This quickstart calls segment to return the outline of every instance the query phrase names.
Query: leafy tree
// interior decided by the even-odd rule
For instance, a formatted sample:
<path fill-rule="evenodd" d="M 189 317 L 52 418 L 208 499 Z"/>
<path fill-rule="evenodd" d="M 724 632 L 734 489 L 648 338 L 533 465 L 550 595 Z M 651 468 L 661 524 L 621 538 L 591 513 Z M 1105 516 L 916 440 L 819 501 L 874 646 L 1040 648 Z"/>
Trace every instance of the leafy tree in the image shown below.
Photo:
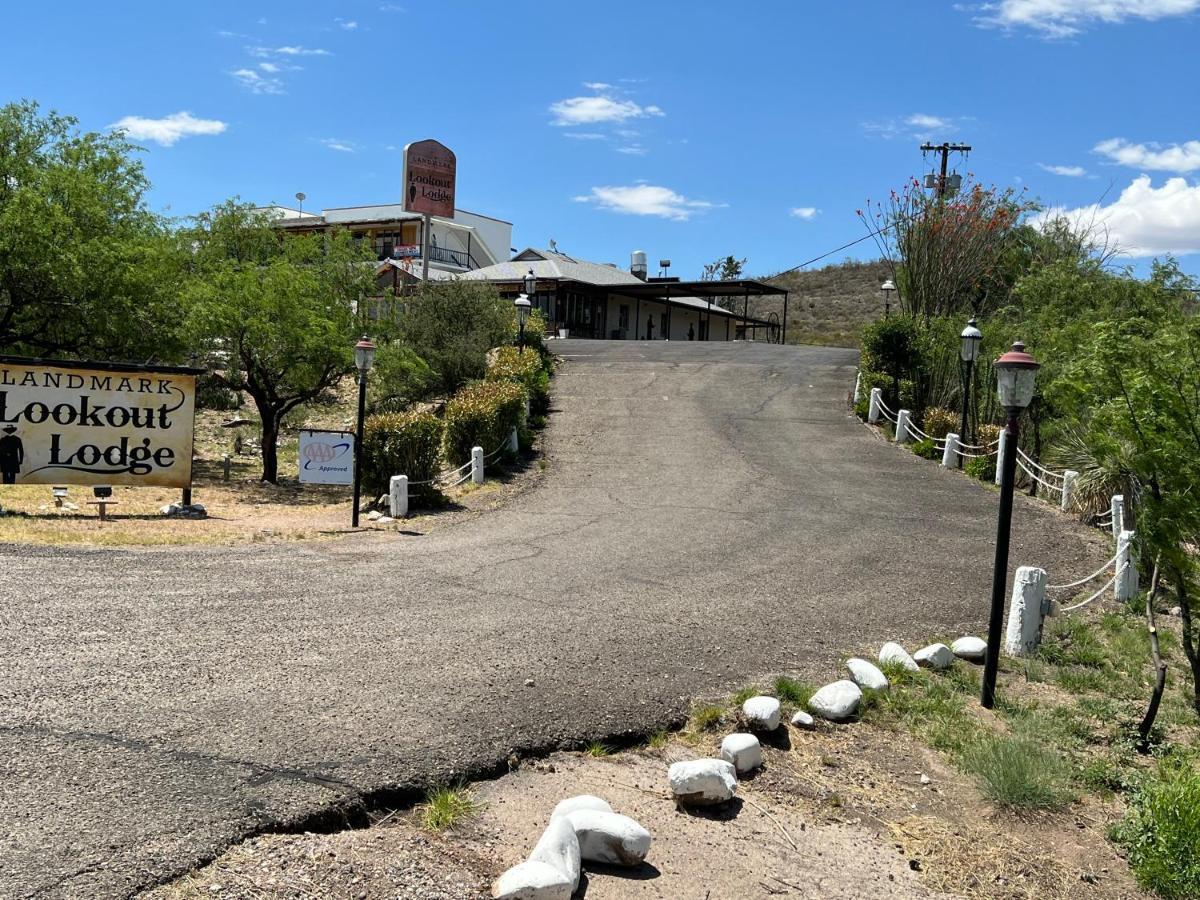
<path fill-rule="evenodd" d="M 177 295 L 180 255 L 164 220 L 147 209 L 143 200 L 148 183 L 133 146 L 120 134 L 79 133 L 75 119 L 52 112 L 43 116 L 35 102 L 23 101 L 0 107 L 0 352 L 44 356 L 73 356 L 144 361 L 178 358 L 183 349 L 178 323 Z"/>
<path fill-rule="evenodd" d="M 363 327 L 355 314 L 361 299 L 374 292 L 373 271 L 366 248 L 356 247 L 346 231 L 320 236 L 279 236 L 268 216 L 232 200 L 198 217 L 185 236 L 194 249 L 186 291 L 189 331 L 199 345 L 211 348 L 210 363 L 218 380 L 233 389 L 246 391 L 254 401 L 262 422 L 263 481 L 278 481 L 277 440 L 283 418 L 299 405 L 319 398 L 353 369 L 353 342 Z"/>

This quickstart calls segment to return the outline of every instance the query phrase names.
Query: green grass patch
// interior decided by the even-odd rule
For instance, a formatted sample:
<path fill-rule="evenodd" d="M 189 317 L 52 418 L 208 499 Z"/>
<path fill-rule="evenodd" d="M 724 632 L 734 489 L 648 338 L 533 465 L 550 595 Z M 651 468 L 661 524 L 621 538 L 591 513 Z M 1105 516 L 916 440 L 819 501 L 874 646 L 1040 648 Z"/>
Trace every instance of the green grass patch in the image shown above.
<path fill-rule="evenodd" d="M 890 660 L 879 663 L 878 667 L 892 685 L 910 685 L 918 682 L 922 676 L 921 671 L 914 671 L 906 667 L 902 662 L 895 660 Z"/>
<path fill-rule="evenodd" d="M 440 831 L 456 827 L 476 815 L 481 808 L 473 793 L 464 786 L 436 788 L 428 793 L 421 810 L 421 822 L 427 830 Z"/>
<path fill-rule="evenodd" d="M 725 715 L 725 711 L 723 707 L 713 704 L 698 704 L 693 707 L 689 722 L 690 730 L 698 732 L 712 730 L 722 725 Z"/>
<path fill-rule="evenodd" d="M 583 752 L 587 755 L 594 758 L 605 757 L 611 755 L 612 751 L 610 747 L 602 742 L 598 741 L 592 741 L 585 745 Z"/>
<path fill-rule="evenodd" d="M 1134 794 L 1125 818 L 1112 829 L 1112 838 L 1126 849 L 1130 866 L 1142 887 L 1170 900 L 1200 897 L 1200 772 L 1191 766 L 1180 764 L 1163 764 L 1156 778 L 1148 779 Z"/>
<path fill-rule="evenodd" d="M 960 757 L 963 768 L 974 776 L 984 796 L 998 806 L 1013 809 L 1051 809 L 1061 807 L 1072 800 L 1070 769 L 1063 757 L 1053 750 L 1028 738 L 990 735 L 977 740 L 964 750 Z"/>
<path fill-rule="evenodd" d="M 974 739 L 980 724 L 967 712 L 964 697 L 952 684 L 920 672 L 910 673 L 911 679 L 907 684 L 894 683 L 889 691 L 876 694 L 864 707 L 862 718 L 866 721 L 887 725 L 898 725 L 917 734 L 934 748 L 953 754 L 961 752 Z"/>
<path fill-rule="evenodd" d="M 739 707 L 747 700 L 762 693 L 760 689 L 754 686 L 746 686 L 739 690 L 732 696 L 730 701 L 731 705 Z"/>
<path fill-rule="evenodd" d="M 664 729 L 659 729 L 648 736 L 647 741 L 647 746 L 651 749 L 658 750 L 663 748 L 668 744 L 669 738 L 669 733 Z"/>
<path fill-rule="evenodd" d="M 807 704 L 816 690 L 811 684 L 787 677 L 781 676 L 775 680 L 774 685 L 775 696 L 782 702 L 788 703 L 800 709 L 807 709 Z"/>

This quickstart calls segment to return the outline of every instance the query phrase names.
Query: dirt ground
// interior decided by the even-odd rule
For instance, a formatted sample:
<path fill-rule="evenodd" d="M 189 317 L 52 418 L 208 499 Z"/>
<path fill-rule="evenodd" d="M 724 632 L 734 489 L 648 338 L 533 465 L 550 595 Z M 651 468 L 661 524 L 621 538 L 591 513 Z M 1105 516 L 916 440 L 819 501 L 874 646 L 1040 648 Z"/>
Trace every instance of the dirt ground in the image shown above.
<path fill-rule="evenodd" d="M 579 896 L 595 900 L 741 900 L 745 898 L 1049 898 L 1143 898 L 1104 831 L 1115 811 L 1088 799 L 1057 813 L 1020 817 L 988 808 L 973 784 L 907 735 L 861 723 L 806 732 L 784 726 L 766 749 L 766 767 L 739 784 L 738 798 L 728 809 L 702 814 L 679 811 L 668 797 L 665 774 L 670 762 L 714 753 L 724 732 L 673 736 L 661 750 L 643 748 L 610 756 L 564 753 L 523 763 L 509 775 L 473 788 L 481 812 L 452 831 L 434 834 L 420 828 L 419 810 L 389 814 L 373 828 L 329 834 L 272 835 L 253 838 L 196 873 L 142 895 L 147 900 L 185 900 L 189 898 L 417 898 L 466 900 L 487 897 L 490 879 L 527 856 L 559 799 L 581 793 L 597 794 L 644 825 L 655 838 L 645 865 L 633 871 L 587 865 Z"/>

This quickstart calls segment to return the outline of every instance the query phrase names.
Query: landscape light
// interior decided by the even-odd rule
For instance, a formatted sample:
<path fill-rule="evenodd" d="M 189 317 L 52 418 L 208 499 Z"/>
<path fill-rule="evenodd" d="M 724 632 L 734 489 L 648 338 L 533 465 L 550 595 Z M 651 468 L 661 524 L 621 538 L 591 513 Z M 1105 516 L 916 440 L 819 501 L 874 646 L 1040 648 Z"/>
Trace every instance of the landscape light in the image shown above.
<path fill-rule="evenodd" d="M 1026 352 L 1023 342 L 1015 341 L 1010 350 L 997 359 L 994 365 L 997 373 L 997 392 L 1000 403 L 1006 410 L 1019 412 L 1029 406 L 1033 398 L 1035 388 L 1036 372 L 1040 365 L 1033 357 Z"/>
<path fill-rule="evenodd" d="M 365 373 L 371 369 L 376 351 L 376 345 L 367 335 L 363 335 L 361 339 L 356 343 L 354 349 L 356 366 L 360 372 Z"/>

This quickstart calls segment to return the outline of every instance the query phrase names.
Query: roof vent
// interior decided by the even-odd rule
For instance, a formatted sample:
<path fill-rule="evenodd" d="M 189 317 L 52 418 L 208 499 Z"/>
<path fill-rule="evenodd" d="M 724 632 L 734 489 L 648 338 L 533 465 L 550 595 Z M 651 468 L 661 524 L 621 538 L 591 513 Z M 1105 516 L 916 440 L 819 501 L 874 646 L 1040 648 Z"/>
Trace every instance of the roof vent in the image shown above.
<path fill-rule="evenodd" d="M 648 273 L 647 264 L 647 257 L 645 252 L 640 250 L 636 250 L 631 253 L 630 273 L 641 280 L 645 281 Z"/>

